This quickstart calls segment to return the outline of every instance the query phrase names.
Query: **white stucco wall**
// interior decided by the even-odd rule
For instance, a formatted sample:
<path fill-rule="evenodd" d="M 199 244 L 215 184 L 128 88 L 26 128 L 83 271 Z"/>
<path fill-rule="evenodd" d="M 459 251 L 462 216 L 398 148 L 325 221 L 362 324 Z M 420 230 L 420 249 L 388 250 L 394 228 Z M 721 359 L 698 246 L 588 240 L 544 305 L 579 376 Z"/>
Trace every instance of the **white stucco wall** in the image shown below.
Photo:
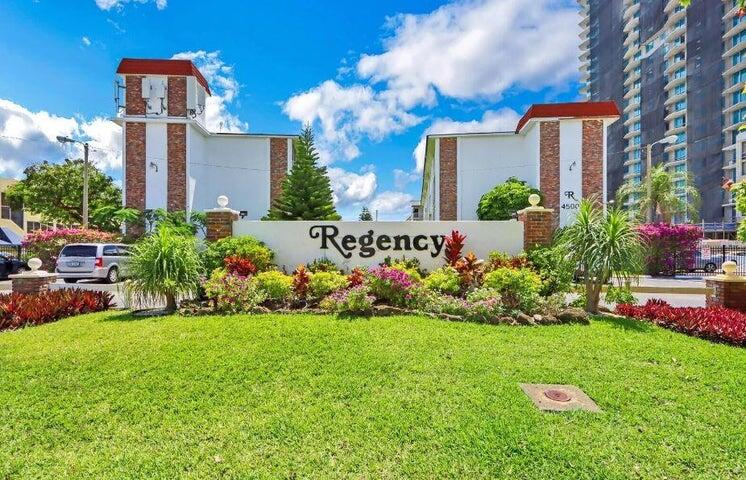
<path fill-rule="evenodd" d="M 523 248 L 523 223 L 514 220 L 498 222 L 362 222 L 258 221 L 238 220 L 233 227 L 235 236 L 250 235 L 264 242 L 276 253 L 275 263 L 290 273 L 298 264 L 306 263 L 318 258 L 329 258 L 343 269 L 350 269 L 356 266 L 371 266 L 379 264 L 388 256 L 395 258 L 418 258 L 425 269 L 432 270 L 443 265 L 444 250 L 437 251 L 436 241 L 442 243 L 442 237 L 456 230 L 466 235 L 465 252 L 472 251 L 480 258 L 486 258 L 491 251 L 498 250 L 514 255 L 519 254 Z M 319 234 L 321 226 L 338 229 L 334 240 L 341 248 L 341 253 L 331 241 L 327 241 L 327 249 L 322 249 L 322 236 L 313 237 L 312 233 Z M 360 239 L 372 230 L 373 256 L 361 256 Z M 394 250 L 396 235 L 410 236 L 410 250 Z M 420 250 L 414 249 L 415 236 L 424 236 L 419 243 L 426 249 Z M 344 248 L 344 236 L 352 236 L 347 245 L 352 248 Z M 381 244 L 379 249 L 378 240 L 387 235 L 389 241 Z M 405 246 L 402 240 L 400 247 Z"/>
<path fill-rule="evenodd" d="M 495 186 L 513 176 L 526 181 L 533 186 L 537 185 L 538 155 L 534 155 L 529 147 L 531 140 L 524 136 L 512 134 L 478 135 L 458 137 L 458 200 L 457 211 L 459 220 L 476 220 L 476 210 L 481 196 Z"/>
<path fill-rule="evenodd" d="M 160 123 L 150 122 L 146 124 L 146 136 L 145 149 L 146 189 L 145 208 L 150 209 L 167 208 L 167 178 L 168 174 L 167 155 L 167 128 L 165 123 Z"/>
<path fill-rule="evenodd" d="M 196 180 L 195 185 L 193 209 L 200 211 L 216 207 L 216 198 L 220 195 L 227 195 L 230 199 L 232 208 L 240 211 L 245 209 L 248 213 L 247 219 L 259 219 L 267 213 L 269 206 L 269 139 L 265 137 L 211 135 L 203 138 L 201 156 L 198 137 L 202 135 L 195 130 L 189 161 L 189 173 Z"/>
<path fill-rule="evenodd" d="M 560 205 L 559 212 L 560 226 L 565 226 L 571 224 L 576 215 L 582 195 L 582 120 L 562 120 L 560 124 Z"/>

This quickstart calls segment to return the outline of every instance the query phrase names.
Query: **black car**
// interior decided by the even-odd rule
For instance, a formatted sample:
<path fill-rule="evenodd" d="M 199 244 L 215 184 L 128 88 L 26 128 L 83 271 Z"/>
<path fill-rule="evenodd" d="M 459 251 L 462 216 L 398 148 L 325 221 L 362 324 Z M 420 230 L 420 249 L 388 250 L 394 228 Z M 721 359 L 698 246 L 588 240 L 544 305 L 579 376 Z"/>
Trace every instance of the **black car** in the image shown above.
<path fill-rule="evenodd" d="M 28 271 L 29 268 L 26 262 L 8 255 L 4 254 L 0 254 L 0 280 L 6 280 L 9 275 L 18 273 L 22 271 Z"/>

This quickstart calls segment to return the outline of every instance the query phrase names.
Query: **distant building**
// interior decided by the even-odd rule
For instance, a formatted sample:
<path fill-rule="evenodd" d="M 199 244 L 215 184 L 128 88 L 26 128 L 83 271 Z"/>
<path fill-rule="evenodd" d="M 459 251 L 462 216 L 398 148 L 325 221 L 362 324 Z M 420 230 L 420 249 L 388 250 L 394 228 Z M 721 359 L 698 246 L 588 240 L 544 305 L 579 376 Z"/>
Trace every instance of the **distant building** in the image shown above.
<path fill-rule="evenodd" d="M 428 135 L 426 143 L 421 201 L 421 215 L 424 220 L 476 220 L 477 206 L 482 195 L 511 177 L 515 177 L 542 191 L 545 206 L 554 210 L 560 225 L 565 225 L 572 219 L 581 199 L 594 197 L 602 201 L 607 195 L 606 174 L 606 129 L 619 118 L 618 107 L 612 102 L 582 102 L 573 103 L 533 105 L 520 120 L 514 131 Z"/>
<path fill-rule="evenodd" d="M 608 135 L 608 193 L 613 196 L 623 182 L 642 182 L 646 171 L 646 146 L 668 136 L 677 135 L 676 144 L 653 147 L 653 164 L 664 164 L 671 173 L 692 174 L 702 197 L 700 216 L 704 222 L 726 225 L 711 225 L 714 230 L 735 229 L 736 216 L 732 195 L 721 187 L 727 180 L 738 181 L 746 176 L 746 160 L 741 153 L 744 136 L 738 134 L 746 113 L 746 96 L 741 93 L 746 79 L 746 18 L 738 15 L 737 0 L 693 0 L 689 8 L 684 8 L 678 0 L 579 0 L 582 13 L 581 30 L 581 71 L 582 91 L 590 101 L 613 99 L 623 110 L 622 121 L 610 127 Z"/>
<path fill-rule="evenodd" d="M 6 200 L 6 196 L 5 191 L 11 186 L 19 182 L 14 179 L 0 178 L 0 244 L 11 244 L 15 245 L 20 244 L 25 234 L 32 231 L 51 228 L 51 226 L 42 222 L 40 216 L 29 214 L 22 206 L 14 208 Z"/>

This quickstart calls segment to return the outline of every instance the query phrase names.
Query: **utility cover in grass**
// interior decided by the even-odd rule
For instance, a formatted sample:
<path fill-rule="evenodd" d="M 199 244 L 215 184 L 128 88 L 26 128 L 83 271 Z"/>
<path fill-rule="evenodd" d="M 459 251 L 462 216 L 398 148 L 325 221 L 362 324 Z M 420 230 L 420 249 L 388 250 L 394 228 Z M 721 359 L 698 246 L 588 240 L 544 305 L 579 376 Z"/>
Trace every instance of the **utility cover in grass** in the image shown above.
<path fill-rule="evenodd" d="M 534 384 L 520 384 L 521 387 L 525 394 L 532 400 L 536 407 L 543 411 L 560 411 L 583 410 L 597 413 L 601 411 L 592 399 L 576 386 L 568 385 Z"/>

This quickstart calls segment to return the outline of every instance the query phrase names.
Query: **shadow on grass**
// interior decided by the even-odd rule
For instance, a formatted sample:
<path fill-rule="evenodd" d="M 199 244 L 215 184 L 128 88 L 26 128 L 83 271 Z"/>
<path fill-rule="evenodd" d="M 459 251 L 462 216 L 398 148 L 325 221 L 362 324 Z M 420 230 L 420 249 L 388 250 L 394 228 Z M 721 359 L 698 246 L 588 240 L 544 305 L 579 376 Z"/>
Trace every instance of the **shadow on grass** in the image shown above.
<path fill-rule="evenodd" d="M 178 314 L 176 313 L 165 315 L 136 315 L 131 311 L 121 311 L 114 315 L 108 315 L 98 320 L 101 322 L 131 322 L 138 321 L 151 320 L 165 318 L 170 317 Z"/>
<path fill-rule="evenodd" d="M 647 322 L 631 318 L 621 318 L 606 316 L 594 316 L 593 318 L 595 322 L 605 323 L 612 326 L 612 327 L 626 331 L 631 331 L 643 333 L 646 333 L 654 331 L 655 327 L 651 324 Z"/>

